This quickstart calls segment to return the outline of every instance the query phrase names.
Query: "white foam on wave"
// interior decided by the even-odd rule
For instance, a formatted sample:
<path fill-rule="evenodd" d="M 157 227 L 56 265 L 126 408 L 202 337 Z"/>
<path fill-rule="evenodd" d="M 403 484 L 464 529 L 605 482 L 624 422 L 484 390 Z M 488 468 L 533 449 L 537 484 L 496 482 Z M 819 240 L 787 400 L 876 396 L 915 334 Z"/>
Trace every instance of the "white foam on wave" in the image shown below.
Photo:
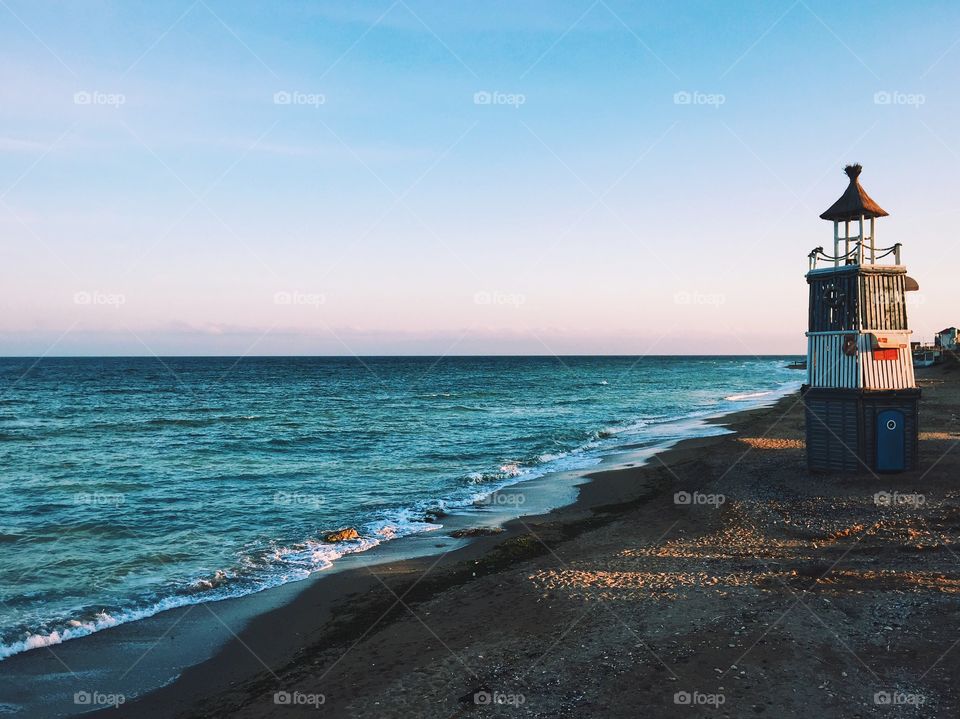
<path fill-rule="evenodd" d="M 484 482 L 484 490 L 441 500 L 422 500 L 411 507 L 384 511 L 380 518 L 362 525 L 359 540 L 331 543 L 318 539 L 311 539 L 293 546 L 276 548 L 267 556 L 269 572 L 260 575 L 255 583 L 236 584 L 228 580 L 239 577 L 237 573 L 216 571 L 211 579 L 199 579 L 190 585 L 196 592 L 170 596 L 143 607 L 109 613 L 103 611 L 86 621 L 71 619 L 64 622 L 63 628 L 45 633 L 30 634 L 23 639 L 0 645 L 0 660 L 25 651 L 51 646 L 121 624 L 146 618 L 167 610 L 198 603 L 245 595 L 307 578 L 313 573 L 327 569 L 345 555 L 364 552 L 393 539 L 441 529 L 441 524 L 423 521 L 427 509 L 445 511 L 465 508 L 506 487 L 555 472 L 584 469 L 603 461 L 593 450 L 612 444 L 599 441 L 624 432 L 638 431 L 649 425 L 660 426 L 691 421 L 710 412 L 697 412 L 687 416 L 647 418 L 622 427 L 613 427 L 598 433 L 594 439 L 570 451 L 540 454 L 536 464 L 528 467 L 509 462 L 502 465 L 489 484 L 484 481 L 488 475 L 474 473 L 469 476 L 474 484 Z M 745 401 L 771 396 L 775 399 L 799 387 L 800 382 L 788 382 L 775 390 L 731 395 L 723 399 L 730 401 Z M 680 434 L 696 435 L 688 427 Z"/>
<path fill-rule="evenodd" d="M 729 401 L 741 401 L 759 398 L 771 395 L 774 391 L 761 391 L 750 393 L 736 394 L 724 397 L 724 400 Z"/>
<path fill-rule="evenodd" d="M 100 630 L 115 626 L 123 621 L 105 612 L 100 612 L 95 619 L 85 622 L 74 620 L 69 621 L 66 628 L 59 630 L 55 630 L 45 634 L 31 634 L 21 640 L 5 644 L 0 644 L 0 659 L 5 659 L 10 656 L 33 649 L 57 645 L 70 639 L 88 635 Z"/>

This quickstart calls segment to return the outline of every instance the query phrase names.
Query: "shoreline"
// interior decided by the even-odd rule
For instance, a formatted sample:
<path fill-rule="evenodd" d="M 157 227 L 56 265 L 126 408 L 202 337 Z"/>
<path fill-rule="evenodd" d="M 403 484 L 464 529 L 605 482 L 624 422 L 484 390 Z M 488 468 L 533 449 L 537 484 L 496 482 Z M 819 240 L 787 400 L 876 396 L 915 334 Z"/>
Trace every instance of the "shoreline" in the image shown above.
<path fill-rule="evenodd" d="M 368 568 L 408 562 L 413 569 L 421 557 L 425 567 L 439 556 L 446 565 L 448 555 L 455 561 L 487 552 L 489 547 L 517 535 L 516 521 L 549 517 L 562 522 L 560 511 L 581 512 L 593 502 L 588 487 L 595 482 L 593 477 L 619 467 L 639 465 L 689 438 L 656 437 L 645 443 L 614 445 L 596 458 L 597 464 L 582 468 L 552 471 L 493 490 L 491 496 L 506 500 L 479 507 L 455 509 L 441 520 L 439 531 L 401 537 L 360 553 L 343 555 L 332 567 L 304 579 L 221 600 L 183 605 L 54 645 L 52 652 L 43 647 L 13 655 L 0 663 L 0 706 L 17 707 L 17 699 L 29 700 L 28 693 L 16 690 L 19 684 L 29 682 L 39 694 L 47 694 L 44 703 L 30 707 L 48 717 L 74 713 L 73 694 L 61 686 L 65 666 L 75 676 L 93 677 L 94 683 L 79 683 L 86 691 L 100 691 L 99 685 L 115 686 L 117 670 L 136 660 L 135 670 L 121 674 L 126 683 L 106 693 L 123 694 L 131 703 L 169 686 L 180 686 L 183 675 L 190 676 L 191 670 L 213 660 L 252 623 L 261 616 L 293 605 L 302 592 L 315 591 L 313 585 L 320 582 L 331 596 L 330 605 L 350 591 L 359 573 L 369 574 Z M 743 413 L 762 409 L 790 389 L 785 387 L 755 397 L 750 394 L 746 408 L 699 417 L 681 417 L 658 426 L 676 428 L 676 435 L 703 432 Z M 503 527 L 503 532 L 485 538 L 470 531 L 479 527 Z M 464 538 L 453 538 L 452 532 L 467 532 Z M 268 648 L 257 653 L 275 658 Z M 259 662 L 249 670 L 263 670 Z M 139 673 L 144 680 L 131 682 Z M 466 552 L 470 545 L 477 545 L 473 552 Z M 350 573 L 348 578 L 338 579 L 342 573 Z M 377 589 L 376 583 L 365 588 Z"/>
<path fill-rule="evenodd" d="M 266 717 L 281 711 L 315 717 L 317 705 L 278 706 L 277 696 L 324 699 L 320 709 L 330 716 L 517 716 L 553 717 L 595 715 L 634 718 L 640 706 L 660 717 L 690 717 L 691 707 L 682 697 L 711 697 L 718 714 L 745 715 L 888 717 L 887 699 L 906 698 L 903 716 L 950 716 L 960 709 L 960 696 L 953 679 L 960 670 L 960 652 L 951 652 L 960 622 L 954 611 L 960 592 L 960 566 L 949 546 L 960 522 L 960 494 L 954 489 L 960 457 L 950 451 L 960 442 L 960 372 L 921 372 L 922 399 L 921 470 L 897 475 L 810 475 L 804 465 L 802 406 L 792 394 L 771 407 L 744 411 L 718 420 L 736 433 L 682 441 L 646 466 L 590 472 L 576 504 L 544 515 L 516 520 L 500 536 L 484 537 L 442 557 L 397 561 L 315 582 L 289 604 L 258 617 L 214 658 L 187 671 L 171 685 L 99 716 Z M 725 502 L 717 506 L 677 503 L 676 491 L 719 493 Z M 922 490 L 923 502 L 898 508 L 876 501 L 877 491 L 905 497 Z M 513 698 L 513 705 L 479 707 L 477 697 Z M 798 662 L 813 668 L 801 676 Z"/>
<path fill-rule="evenodd" d="M 474 536 L 443 552 L 364 562 L 366 553 L 350 555 L 352 565 L 331 573 L 320 573 L 285 587 L 297 587 L 287 601 L 257 611 L 211 657 L 184 670 L 173 682 L 134 699 L 120 709 L 119 716 L 161 717 L 192 710 L 197 703 L 264 674 L 270 676 L 272 666 L 292 664 L 302 659 L 303 647 L 318 643 L 347 642 L 373 621 L 385 625 L 409 602 L 420 601 L 482 575 L 490 574 L 547 551 L 539 542 L 530 541 L 531 525 L 551 525 L 566 539 L 610 522 L 655 494 L 660 488 L 643 480 L 653 456 L 666 463 L 680 461 L 737 432 L 737 427 L 755 417 L 771 414 L 784 404 L 796 403 L 797 391 L 726 414 L 695 419 L 704 426 L 723 427 L 725 431 L 671 441 L 667 447 L 626 445 L 606 455 L 596 467 L 549 474 L 495 490 L 500 495 L 574 490 L 572 501 L 536 514 L 525 513 L 502 524 L 502 532 L 488 536 Z M 377 548 L 382 555 L 416 541 L 432 541 L 430 534 L 405 537 Z M 351 604 L 372 593 L 382 593 L 387 595 L 355 614 Z M 393 594 L 386 583 L 411 583 L 407 594 Z M 458 527 L 447 522 L 456 516 L 444 517 L 444 536 Z M 116 709 L 102 711 L 102 716 L 118 716 Z M 463 528 L 475 526 L 473 522 L 463 522 Z M 101 711 L 82 715 L 101 716 Z"/>

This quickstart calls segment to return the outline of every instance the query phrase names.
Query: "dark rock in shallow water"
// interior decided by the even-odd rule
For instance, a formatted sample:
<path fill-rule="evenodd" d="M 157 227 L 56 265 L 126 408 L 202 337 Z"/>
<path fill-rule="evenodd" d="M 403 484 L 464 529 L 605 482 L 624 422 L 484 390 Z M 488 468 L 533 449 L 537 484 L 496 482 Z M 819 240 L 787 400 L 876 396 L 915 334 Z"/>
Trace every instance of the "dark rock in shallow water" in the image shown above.
<path fill-rule="evenodd" d="M 356 540 L 361 538 L 356 529 L 352 528 L 346 528 L 328 533 L 324 537 L 324 542 L 334 543 L 343 541 Z"/>
<path fill-rule="evenodd" d="M 502 528 L 496 527 L 481 527 L 477 528 L 471 528 L 456 530 L 450 533 L 450 537 L 458 538 L 496 535 L 504 531 Z"/>
<path fill-rule="evenodd" d="M 431 509 L 426 511 L 423 521 L 430 523 L 435 523 L 439 519 L 449 516 L 447 512 L 439 508 Z"/>

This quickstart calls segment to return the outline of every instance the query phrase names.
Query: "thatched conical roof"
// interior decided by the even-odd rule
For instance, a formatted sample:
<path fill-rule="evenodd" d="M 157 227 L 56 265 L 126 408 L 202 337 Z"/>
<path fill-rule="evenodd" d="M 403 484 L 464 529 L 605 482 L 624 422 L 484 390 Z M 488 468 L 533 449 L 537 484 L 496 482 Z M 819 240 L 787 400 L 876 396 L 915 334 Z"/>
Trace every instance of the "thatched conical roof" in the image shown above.
<path fill-rule="evenodd" d="M 864 190 L 860 184 L 858 178 L 863 168 L 859 163 L 845 166 L 844 171 L 849 178 L 849 185 L 843 194 L 830 208 L 819 216 L 823 219 L 833 221 L 857 220 L 862 216 L 866 218 L 884 217 L 888 215 Z"/>

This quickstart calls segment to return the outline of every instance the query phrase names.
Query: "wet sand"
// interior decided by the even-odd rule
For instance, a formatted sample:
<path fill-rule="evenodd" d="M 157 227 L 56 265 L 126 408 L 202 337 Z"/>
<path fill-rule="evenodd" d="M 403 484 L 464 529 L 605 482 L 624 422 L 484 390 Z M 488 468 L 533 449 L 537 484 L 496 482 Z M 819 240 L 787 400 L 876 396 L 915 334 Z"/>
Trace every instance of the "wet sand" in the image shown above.
<path fill-rule="evenodd" d="M 960 547 L 956 547 L 960 525 L 960 451 L 960 369 L 936 368 L 918 372 L 922 395 L 921 469 L 900 475 L 810 475 L 805 467 L 800 396 L 720 420 L 736 434 L 683 442 L 646 465 L 593 473 L 572 507 L 511 522 L 504 533 L 478 539 L 443 555 L 357 568 L 314 582 L 287 604 L 256 617 L 210 660 L 187 670 L 172 684 L 102 716 L 354 716 L 359 717 L 562 716 L 843 716 L 958 716 L 960 695 L 953 678 L 960 672 Z"/>

